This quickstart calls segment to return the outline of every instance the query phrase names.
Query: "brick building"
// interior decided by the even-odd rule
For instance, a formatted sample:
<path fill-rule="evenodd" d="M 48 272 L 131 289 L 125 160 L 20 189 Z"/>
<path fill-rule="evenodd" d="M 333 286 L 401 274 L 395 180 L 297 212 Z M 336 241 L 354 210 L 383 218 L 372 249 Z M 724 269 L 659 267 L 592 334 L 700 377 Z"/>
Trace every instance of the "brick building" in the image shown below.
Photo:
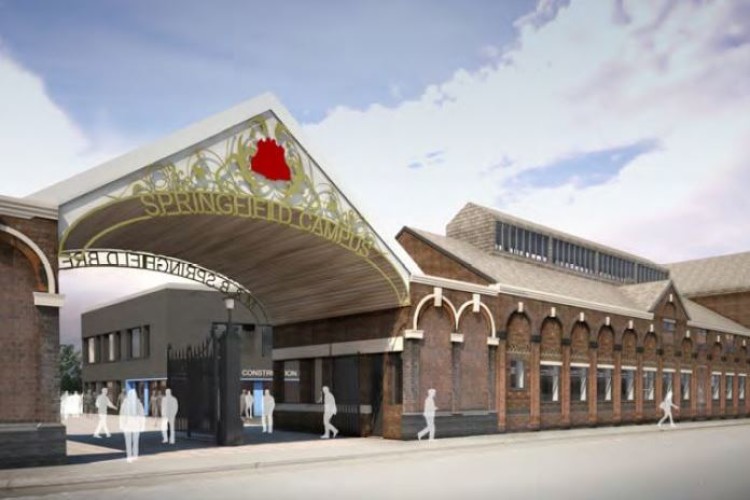
<path fill-rule="evenodd" d="M 421 412 L 428 388 L 436 388 L 437 436 L 444 436 L 655 421 L 661 414 L 658 406 L 670 389 L 679 408 L 674 414 L 681 420 L 748 416 L 747 343 L 750 329 L 686 297 L 670 277 L 670 267 L 469 203 L 448 223 L 446 237 L 407 227 L 396 238 L 422 270 L 410 277 L 410 306 L 377 313 L 374 317 L 353 316 L 276 328 L 274 336 L 274 358 L 276 365 L 301 367 L 300 393 L 288 399 L 278 383 L 282 425 L 318 427 L 313 402 L 321 384 L 333 385 L 334 393 L 345 393 L 348 402 L 359 402 L 360 433 L 412 440 L 424 423 Z M 345 388 L 343 380 L 358 380 Z"/>
<path fill-rule="evenodd" d="M 0 386 L 0 467 L 39 464 L 58 463 L 65 458 L 65 432 L 59 420 L 58 390 L 59 386 L 58 369 L 59 331 L 58 312 L 63 300 L 57 290 L 57 210 L 40 204 L 18 199 L 0 196 L 0 345 L 0 376 L 4 382 Z"/>
<path fill-rule="evenodd" d="M 745 252 L 734 254 L 681 262 L 668 265 L 672 278 L 683 294 L 690 299 L 723 315 L 745 326 L 750 328 L 750 252 Z"/>

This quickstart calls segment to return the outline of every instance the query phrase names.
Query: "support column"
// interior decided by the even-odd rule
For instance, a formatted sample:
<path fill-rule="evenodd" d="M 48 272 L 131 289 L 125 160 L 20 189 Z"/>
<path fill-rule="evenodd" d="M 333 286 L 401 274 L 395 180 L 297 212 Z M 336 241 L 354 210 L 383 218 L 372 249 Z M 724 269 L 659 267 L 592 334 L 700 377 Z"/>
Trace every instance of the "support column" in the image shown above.
<path fill-rule="evenodd" d="M 643 420 L 643 409 L 645 397 L 644 382 L 643 357 L 643 347 L 636 347 L 636 379 L 635 386 L 636 384 L 635 405 L 635 421 L 639 422 Z"/>
<path fill-rule="evenodd" d="M 561 423 L 564 428 L 568 428 L 571 424 L 570 405 L 571 401 L 570 386 L 570 375 L 571 369 L 570 364 L 571 350 L 569 337 L 562 339 L 562 362 L 560 384 L 561 382 L 561 407 L 562 419 Z"/>
<path fill-rule="evenodd" d="M 614 345 L 614 362 L 613 385 L 613 423 L 618 424 L 622 421 L 622 383 L 621 354 L 622 345 Z"/>
<path fill-rule="evenodd" d="M 588 395 L 588 409 L 589 407 L 588 421 L 590 425 L 596 425 L 597 421 L 597 401 L 598 397 L 597 392 L 597 382 L 598 342 L 589 342 L 589 361 L 590 365 L 588 382 L 589 386 Z"/>
<path fill-rule="evenodd" d="M 458 413 L 461 408 L 460 398 L 461 392 L 461 351 L 462 343 L 456 342 L 451 342 L 452 379 L 452 413 Z"/>
<path fill-rule="evenodd" d="M 229 327 L 220 341 L 220 399 L 219 446 L 235 446 L 243 444 L 244 439 L 243 432 L 243 426 L 240 415 L 240 407 L 239 403 L 241 370 L 240 365 L 240 339 L 238 334 L 232 327 L 230 315 Z"/>
<path fill-rule="evenodd" d="M 507 389 L 507 332 L 499 332 L 498 336 L 499 340 L 497 349 L 496 366 L 496 375 L 495 394 L 497 411 L 498 425 L 499 431 L 504 432 L 507 428 L 507 403 L 506 399 Z"/>
<path fill-rule="evenodd" d="M 529 429 L 534 430 L 539 430 L 541 425 L 541 406 L 540 383 L 540 335 L 532 335 L 531 340 L 531 350 L 529 366 L 530 374 L 529 386 L 530 404 L 530 410 Z"/>
<path fill-rule="evenodd" d="M 726 400 L 726 388 L 727 384 L 726 377 L 726 368 L 722 365 L 721 372 L 720 384 L 719 395 L 719 405 L 720 414 L 723 418 L 727 415 Z"/>
<path fill-rule="evenodd" d="M 497 344 L 492 344 L 488 346 L 488 396 L 487 407 L 490 412 L 495 411 L 497 406 L 496 401 L 497 401 L 496 394 L 497 376 L 496 372 L 497 368 L 497 354 L 498 348 Z"/>
<path fill-rule="evenodd" d="M 651 417 L 654 410 L 665 399 L 664 382 L 663 358 L 660 354 L 660 349 L 657 349 L 657 369 L 655 393 L 655 400 L 653 405 L 645 410 L 647 418 Z"/>
<path fill-rule="evenodd" d="M 416 413 L 421 410 L 420 405 L 419 381 L 420 377 L 420 356 L 421 340 L 423 337 L 423 331 L 407 331 L 404 336 L 405 340 L 404 350 L 402 354 L 403 378 L 403 409 L 404 413 Z"/>

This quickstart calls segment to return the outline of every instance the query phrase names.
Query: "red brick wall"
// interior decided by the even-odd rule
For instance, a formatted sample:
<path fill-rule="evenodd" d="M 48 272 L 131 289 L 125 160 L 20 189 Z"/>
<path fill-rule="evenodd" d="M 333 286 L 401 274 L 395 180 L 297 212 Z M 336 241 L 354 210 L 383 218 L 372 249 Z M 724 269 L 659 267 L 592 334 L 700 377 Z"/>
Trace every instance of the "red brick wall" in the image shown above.
<path fill-rule="evenodd" d="M 423 402 L 427 395 L 427 390 L 433 387 L 436 391 L 435 403 L 440 412 L 453 409 L 452 356 L 451 351 L 450 333 L 453 329 L 451 318 L 444 308 L 429 307 L 422 315 L 420 319 L 420 329 L 424 331 L 424 338 L 420 346 L 419 369 L 419 391 L 418 404 L 421 412 Z"/>
<path fill-rule="evenodd" d="M 460 356 L 460 385 L 459 389 L 460 397 L 459 410 L 487 410 L 489 402 L 488 387 L 488 380 L 489 356 L 487 342 L 489 328 L 483 314 L 464 314 L 458 331 L 464 335 L 464 342 L 456 347 Z"/>
<path fill-rule="evenodd" d="M 396 239 L 418 265 L 425 274 L 460 280 L 472 283 L 485 284 L 490 284 L 488 280 L 473 271 L 468 267 L 451 258 L 422 240 L 407 230 L 403 230 Z"/>
<path fill-rule="evenodd" d="M 750 291 L 733 293 L 700 297 L 691 297 L 692 300 L 729 318 L 749 328 L 750 328 Z"/>
<path fill-rule="evenodd" d="M 0 422 L 59 422 L 59 380 L 57 372 L 57 361 L 59 346 L 59 326 L 58 309 L 35 306 L 32 292 L 37 289 L 37 279 L 31 263 L 23 253 L 0 240 L 0 338 L 0 379 L 4 381 L 0 386 Z M 56 222 L 40 219 L 25 220 L 0 215 L 0 223 L 18 230 L 33 240 L 47 255 L 56 274 Z"/>

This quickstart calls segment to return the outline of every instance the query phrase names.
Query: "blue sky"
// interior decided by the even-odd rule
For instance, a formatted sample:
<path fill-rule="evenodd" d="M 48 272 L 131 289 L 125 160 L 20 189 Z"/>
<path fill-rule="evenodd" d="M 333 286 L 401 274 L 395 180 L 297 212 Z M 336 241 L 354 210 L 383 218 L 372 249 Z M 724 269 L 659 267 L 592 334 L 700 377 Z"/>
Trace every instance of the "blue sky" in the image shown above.
<path fill-rule="evenodd" d="M 449 79 L 458 68 L 473 70 L 486 62 L 488 48 L 507 45 L 514 37 L 513 21 L 535 7 L 529 0 L 458 2 L 419 0 L 292 2 L 224 1 L 64 1 L 29 0 L 0 2 L 0 37 L 11 55 L 44 79 L 51 97 L 86 130 L 94 135 L 102 125 L 132 136 L 156 137 L 266 91 L 273 91 L 301 121 L 319 121 L 335 106 L 363 108 L 374 102 L 392 104 L 419 96 L 428 84 Z"/>
<path fill-rule="evenodd" d="M 685 2 L 677 0 L 588 0 L 287 2 L 81 1 L 0 0 L 0 195 L 24 196 L 268 90 L 276 94 L 303 126 L 304 134 L 324 154 L 320 164 L 387 239 L 406 224 L 442 234 L 446 222 L 468 201 L 495 207 L 511 214 L 663 262 L 750 250 L 750 119 L 750 1 Z M 69 295 L 107 301 L 112 281 L 61 277 Z M 125 291 L 122 276 L 114 277 L 122 294 L 155 282 L 152 278 L 127 276 L 133 286 Z M 64 314 L 74 316 L 81 310 L 68 307 Z"/>

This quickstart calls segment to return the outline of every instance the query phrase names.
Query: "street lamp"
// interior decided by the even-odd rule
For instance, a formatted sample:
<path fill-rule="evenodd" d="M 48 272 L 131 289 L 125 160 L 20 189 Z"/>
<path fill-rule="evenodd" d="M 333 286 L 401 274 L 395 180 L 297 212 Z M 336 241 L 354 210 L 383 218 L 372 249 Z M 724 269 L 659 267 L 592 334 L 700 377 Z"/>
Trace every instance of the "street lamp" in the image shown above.
<path fill-rule="evenodd" d="M 226 296 L 224 299 L 225 308 L 227 309 L 228 317 L 226 331 L 227 335 L 232 329 L 232 312 L 235 306 L 235 298 L 232 296 Z"/>
<path fill-rule="evenodd" d="M 219 369 L 219 395 L 218 444 L 225 446 L 240 445 L 243 441 L 243 429 L 239 411 L 240 375 L 240 353 L 239 336 L 233 333 L 232 315 L 235 305 L 236 296 L 229 295 L 224 298 L 224 304 L 228 314 L 226 329 L 220 341 L 219 357 L 221 365 Z"/>

